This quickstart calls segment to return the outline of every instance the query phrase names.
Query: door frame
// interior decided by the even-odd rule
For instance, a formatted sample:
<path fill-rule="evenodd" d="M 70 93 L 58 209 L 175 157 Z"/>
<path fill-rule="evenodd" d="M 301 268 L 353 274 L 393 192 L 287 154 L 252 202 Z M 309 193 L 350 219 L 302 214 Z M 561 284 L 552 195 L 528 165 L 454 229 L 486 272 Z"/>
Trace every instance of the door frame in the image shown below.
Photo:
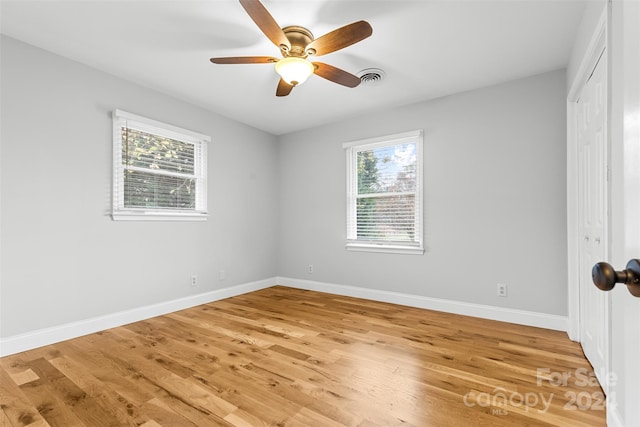
<path fill-rule="evenodd" d="M 567 96 L 567 221 L 568 289 L 568 328 L 567 332 L 571 340 L 581 342 L 580 297 L 580 247 L 579 218 L 580 213 L 579 198 L 577 122 L 578 112 L 577 101 L 580 94 L 602 54 L 609 56 L 610 52 L 608 40 L 608 22 L 609 16 L 608 7 L 604 7 L 598 23 L 578 69 Z M 610 178 L 610 134 L 608 128 L 605 143 L 605 151 L 607 159 L 606 172 L 607 179 L 606 188 L 607 205 L 604 224 L 605 257 L 609 255 L 611 246 L 610 235 Z M 606 313 L 605 320 L 606 341 L 605 346 L 605 371 L 598 377 L 607 378 L 610 371 L 610 330 L 610 316 L 609 309 L 611 302 L 608 294 L 605 294 Z M 611 75 L 607 69 L 607 128 L 610 126 L 611 100 L 610 80 Z M 604 391 L 608 392 L 608 384 L 602 384 Z M 611 61 L 608 57 L 607 66 L 609 69 Z"/>

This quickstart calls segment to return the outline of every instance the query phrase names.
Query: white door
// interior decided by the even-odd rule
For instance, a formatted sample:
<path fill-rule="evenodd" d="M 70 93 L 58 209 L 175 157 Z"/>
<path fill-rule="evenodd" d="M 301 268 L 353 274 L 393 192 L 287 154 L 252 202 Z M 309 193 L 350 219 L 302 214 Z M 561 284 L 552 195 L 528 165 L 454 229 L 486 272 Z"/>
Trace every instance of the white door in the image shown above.
<path fill-rule="evenodd" d="M 609 337 L 608 295 L 594 287 L 591 275 L 591 268 L 597 262 L 607 259 L 606 246 L 607 238 L 606 234 L 607 178 L 606 138 L 607 120 L 607 82 L 606 78 L 607 64 L 607 54 L 605 50 L 596 65 L 592 74 L 582 90 L 577 103 L 577 116 L 579 216 L 580 308 L 581 330 L 581 343 L 585 354 L 594 368 L 599 380 L 606 392 L 605 380 L 607 376 Z"/>
<path fill-rule="evenodd" d="M 612 27 L 614 31 L 614 47 L 619 54 L 612 57 L 615 76 L 613 98 L 615 115 L 612 116 L 612 177 L 611 198 L 613 218 L 612 225 L 612 265 L 618 271 L 624 269 L 630 259 L 640 259 L 640 2 L 634 1 L 617 2 L 613 1 Z M 611 392 L 607 399 L 608 406 L 607 421 L 610 426 L 640 427 L 640 299 L 631 295 L 625 285 L 619 284 L 611 291 Z"/>

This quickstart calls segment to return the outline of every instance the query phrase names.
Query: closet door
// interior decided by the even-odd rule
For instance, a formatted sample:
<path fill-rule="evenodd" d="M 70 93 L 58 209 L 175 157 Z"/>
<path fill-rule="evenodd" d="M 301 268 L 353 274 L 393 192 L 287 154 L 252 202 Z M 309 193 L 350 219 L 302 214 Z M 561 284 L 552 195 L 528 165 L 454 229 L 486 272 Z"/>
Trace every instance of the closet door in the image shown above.
<path fill-rule="evenodd" d="M 599 290 L 594 286 L 591 275 L 591 270 L 594 264 L 607 258 L 606 248 L 607 240 L 606 232 L 607 198 L 607 136 L 606 132 L 607 116 L 606 51 L 604 51 L 591 76 L 583 88 L 578 101 L 577 131 L 578 141 L 579 220 L 580 304 L 581 343 L 585 354 L 594 368 L 600 382 L 606 390 L 606 376 L 609 354 L 609 295 Z"/>

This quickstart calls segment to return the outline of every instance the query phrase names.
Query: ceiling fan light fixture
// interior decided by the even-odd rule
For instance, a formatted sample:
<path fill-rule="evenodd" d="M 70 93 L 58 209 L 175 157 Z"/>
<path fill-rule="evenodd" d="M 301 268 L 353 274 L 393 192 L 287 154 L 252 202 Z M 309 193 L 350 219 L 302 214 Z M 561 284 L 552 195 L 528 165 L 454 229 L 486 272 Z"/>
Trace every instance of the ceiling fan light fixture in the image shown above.
<path fill-rule="evenodd" d="M 281 76 L 284 81 L 293 86 L 299 85 L 305 82 L 310 75 L 314 73 L 314 65 L 306 59 L 298 57 L 287 57 L 278 61 L 275 65 L 276 72 Z"/>

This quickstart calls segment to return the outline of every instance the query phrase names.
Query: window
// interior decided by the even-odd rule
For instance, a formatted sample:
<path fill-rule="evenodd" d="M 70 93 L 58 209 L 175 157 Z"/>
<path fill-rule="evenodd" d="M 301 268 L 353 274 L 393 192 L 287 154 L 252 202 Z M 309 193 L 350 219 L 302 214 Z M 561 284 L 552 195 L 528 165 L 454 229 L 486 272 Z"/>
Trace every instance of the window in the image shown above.
<path fill-rule="evenodd" d="M 423 254 L 422 211 L 422 130 L 385 137 L 347 143 L 342 146 L 346 149 L 347 162 L 347 249 L 366 251 Z"/>
<path fill-rule="evenodd" d="M 207 212 L 206 188 L 207 168 L 207 143 L 211 141 L 209 137 L 119 110 L 113 112 L 114 132 L 114 164 L 112 216 L 114 220 L 206 220 Z"/>

